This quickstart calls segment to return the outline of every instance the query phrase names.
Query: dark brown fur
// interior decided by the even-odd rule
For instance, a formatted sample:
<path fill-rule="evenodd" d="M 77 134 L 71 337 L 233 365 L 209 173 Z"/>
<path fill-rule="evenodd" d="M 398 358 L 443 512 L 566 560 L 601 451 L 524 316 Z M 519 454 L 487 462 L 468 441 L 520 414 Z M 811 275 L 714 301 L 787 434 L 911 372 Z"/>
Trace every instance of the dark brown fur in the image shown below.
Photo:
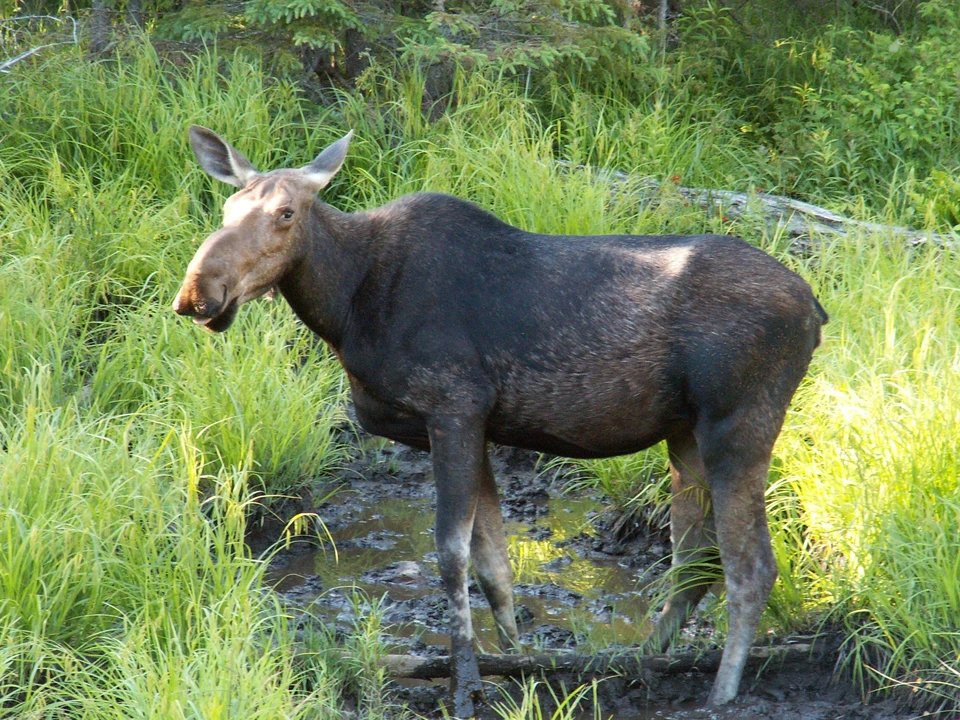
<path fill-rule="evenodd" d="M 777 572 L 766 523 L 764 491 L 771 452 L 793 394 L 805 373 L 826 317 L 806 282 L 776 260 L 736 238 L 717 236 L 549 236 L 522 232 L 463 200 L 436 194 L 411 195 L 367 213 L 342 214 L 317 200 L 314 193 L 340 168 L 347 142 L 335 144 L 304 169 L 258 174 L 241 155 L 208 130 L 191 130 L 198 159 L 211 174 L 243 188 L 228 202 L 225 227 L 207 239 L 190 266 L 174 307 L 216 331 L 226 330 L 239 305 L 275 284 L 301 319 L 335 349 L 347 372 L 360 422 L 369 431 L 431 451 L 438 494 L 436 535 L 442 576 L 450 600 L 454 713 L 470 717 L 480 689 L 466 588 L 471 556 L 507 648 L 518 647 L 510 574 L 496 490 L 485 448 L 488 441 L 579 457 L 603 457 L 637 451 L 666 439 L 673 478 L 672 531 L 677 587 L 650 640 L 650 648 L 663 649 L 706 591 L 685 568 L 720 555 L 726 577 L 730 630 L 710 702 L 723 704 L 736 695 L 745 657 Z"/>

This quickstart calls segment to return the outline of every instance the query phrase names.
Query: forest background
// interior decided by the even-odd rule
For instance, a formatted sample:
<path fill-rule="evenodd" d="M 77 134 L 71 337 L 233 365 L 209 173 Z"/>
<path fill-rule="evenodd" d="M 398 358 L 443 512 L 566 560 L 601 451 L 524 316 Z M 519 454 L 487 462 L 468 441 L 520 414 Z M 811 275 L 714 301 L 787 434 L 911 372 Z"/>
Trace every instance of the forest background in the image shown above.
<path fill-rule="evenodd" d="M 13 717 L 340 718 L 345 701 L 366 717 L 403 716 L 384 696 L 376 613 L 365 615 L 347 638 L 321 633 L 295 643 L 290 614 L 265 587 L 264 563 L 250 556 L 243 534 L 283 496 L 306 489 L 344 463 L 344 383 L 335 360 L 299 326 L 283 303 L 253 303 L 224 337 L 209 337 L 173 316 L 169 305 L 198 240 L 215 227 L 227 191 L 198 170 L 185 138 L 192 122 L 215 128 L 262 168 L 303 164 L 350 127 L 357 132 L 346 166 L 324 198 L 345 211 L 369 207 L 411 191 L 436 190 L 465 196 L 529 231 L 575 233 L 722 232 L 736 234 L 776 255 L 810 281 L 832 319 L 777 446 L 767 494 L 780 576 L 763 624 L 774 635 L 828 628 L 842 638 L 837 672 L 867 692 L 892 693 L 921 710 L 960 710 L 960 256 L 960 8 L 954 0 L 753 0 L 642 2 L 611 0 L 400 1 L 278 0 L 86 3 L 0 0 L 0 611 L 0 713 Z M 678 185 L 803 199 L 860 220 L 937 231 L 941 242 L 907 242 L 894 231 L 861 228 L 843 236 L 812 232 L 798 244 L 756 207 L 736 216 L 688 202 Z M 657 448 L 640 455 L 586 465 L 587 479 L 624 510 L 663 504 L 664 451 Z M 722 641 L 722 602 L 714 612 Z"/>

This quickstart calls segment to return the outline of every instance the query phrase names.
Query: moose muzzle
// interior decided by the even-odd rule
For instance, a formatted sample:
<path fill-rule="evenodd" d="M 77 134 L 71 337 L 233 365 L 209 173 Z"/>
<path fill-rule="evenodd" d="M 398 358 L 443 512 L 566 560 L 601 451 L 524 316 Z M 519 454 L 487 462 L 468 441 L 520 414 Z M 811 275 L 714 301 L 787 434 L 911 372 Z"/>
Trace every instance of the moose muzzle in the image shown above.
<path fill-rule="evenodd" d="M 173 303 L 173 309 L 178 315 L 192 317 L 195 323 L 213 332 L 221 332 L 227 329 L 233 321 L 239 302 L 235 264 L 224 257 L 224 250 L 232 244 L 229 230 L 223 229 L 214 233 L 205 240 L 188 266 L 185 278 Z"/>

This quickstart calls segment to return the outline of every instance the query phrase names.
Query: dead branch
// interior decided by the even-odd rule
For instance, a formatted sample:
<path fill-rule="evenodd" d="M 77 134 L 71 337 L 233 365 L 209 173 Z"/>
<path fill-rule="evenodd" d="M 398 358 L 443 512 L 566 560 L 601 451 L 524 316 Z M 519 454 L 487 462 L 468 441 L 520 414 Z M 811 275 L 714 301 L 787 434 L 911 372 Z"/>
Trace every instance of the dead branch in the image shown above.
<path fill-rule="evenodd" d="M 79 44 L 78 35 L 77 24 L 74 18 L 70 16 L 66 16 L 62 18 L 46 15 L 26 15 L 0 20 L 0 24 L 5 23 L 25 22 L 36 20 L 49 20 L 63 25 L 68 19 L 72 26 L 71 38 L 67 40 L 49 43 L 34 47 L 22 53 L 17 56 L 0 63 L 0 72 L 9 72 L 8 68 L 17 63 L 31 56 L 44 49 L 60 45 L 69 44 Z"/>
<path fill-rule="evenodd" d="M 719 667 L 722 650 L 713 650 L 700 653 L 687 653 L 672 655 L 634 655 L 621 652 L 590 655 L 570 653 L 523 655 L 502 655 L 478 654 L 479 667 L 481 676 L 511 676 L 539 672 L 563 672 L 581 675 L 621 675 L 639 677 L 648 674 L 674 674 L 690 672 L 715 672 Z M 398 678 L 429 679 L 450 677 L 450 661 L 448 656 L 430 658 L 408 655 L 386 655 L 381 657 L 381 664 L 391 676 Z M 748 665 L 754 666 L 770 663 L 793 663 L 808 660 L 813 652 L 813 645 L 805 643 L 787 645 L 751 648 Z"/>
<path fill-rule="evenodd" d="M 960 248 L 956 238 L 929 231 L 920 231 L 906 227 L 856 220 L 839 215 L 819 206 L 782 196 L 757 193 L 751 194 L 731 191 L 678 187 L 677 191 L 689 201 L 707 209 L 713 210 L 726 217 L 738 217 L 751 212 L 758 212 L 775 224 L 775 230 L 797 240 L 810 241 L 811 235 L 843 237 L 854 231 L 896 236 L 913 246 L 932 244 L 941 247 L 956 249 Z"/>
<path fill-rule="evenodd" d="M 854 232 L 866 232 L 898 237 L 912 246 L 928 244 L 956 250 L 960 248 L 960 241 L 956 234 L 948 235 L 893 225 L 854 220 L 809 203 L 778 195 L 676 186 L 675 191 L 687 201 L 723 217 L 738 217 L 751 214 L 763 216 L 771 225 L 773 233 L 781 233 L 794 240 L 794 248 L 799 251 L 811 250 L 814 236 L 842 237 Z M 597 178 L 610 183 L 617 194 L 651 196 L 661 192 L 662 184 L 651 178 L 638 178 L 622 172 L 592 169 Z M 573 168 L 583 170 L 583 165 Z"/>

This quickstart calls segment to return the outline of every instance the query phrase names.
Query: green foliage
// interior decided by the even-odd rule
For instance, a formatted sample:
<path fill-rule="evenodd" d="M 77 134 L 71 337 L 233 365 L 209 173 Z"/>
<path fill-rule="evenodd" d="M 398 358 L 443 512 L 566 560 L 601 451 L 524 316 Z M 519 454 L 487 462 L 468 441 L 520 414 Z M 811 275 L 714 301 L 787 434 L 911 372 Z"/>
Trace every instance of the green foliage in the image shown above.
<path fill-rule="evenodd" d="M 179 69 L 166 65 L 144 44 L 119 64 L 89 63 L 71 48 L 41 64 L 23 64 L 0 85 L 0 112 L 8 121 L 0 151 L 0 428 L 0 635 L 0 686 L 5 712 L 20 717 L 292 718 L 340 716 L 341 685 L 312 686 L 294 662 L 286 615 L 263 590 L 264 563 L 251 558 L 244 542 L 247 518 L 274 495 L 301 488 L 335 465 L 341 456 L 331 437 L 342 416 L 342 377 L 333 360 L 285 309 L 251 306 L 228 337 L 215 338 L 174 317 L 168 306 L 198 239 L 215 226 L 224 192 L 194 166 L 184 131 L 191 122 L 202 122 L 244 137 L 275 133 L 244 150 L 265 166 L 284 161 L 271 155 L 294 143 L 318 146 L 332 139 L 315 129 L 306 141 L 298 103 L 289 86 L 268 83 L 258 66 L 238 58 L 223 65 L 210 53 Z"/>
<path fill-rule="evenodd" d="M 960 230 L 960 181 L 958 177 L 960 170 L 952 173 L 933 168 L 925 181 L 916 184 L 908 196 L 924 225 L 931 226 L 946 224 L 956 230 Z"/>
<path fill-rule="evenodd" d="M 827 282 L 838 325 L 830 327 L 813 378 L 777 452 L 784 460 L 784 477 L 793 486 L 804 513 L 809 541 L 825 565 L 818 578 L 819 589 L 852 633 L 847 659 L 856 676 L 887 686 L 887 677 L 911 682 L 911 689 L 924 690 L 924 682 L 950 678 L 960 649 L 960 632 L 956 620 L 958 471 L 957 412 L 960 295 L 956 291 L 960 260 L 955 253 L 909 252 L 892 245 L 877 253 L 860 240 L 825 250 L 823 280 Z M 952 690 L 936 687 L 954 709 L 959 701 L 954 677 Z"/>
<path fill-rule="evenodd" d="M 780 37 L 767 44 L 756 43 L 738 29 L 732 15 L 715 8 L 686 17 L 682 23 L 681 56 L 705 88 L 730 97 L 742 132 L 752 137 L 769 164 L 772 185 L 784 193 L 860 211 L 849 198 L 851 187 L 876 211 L 884 209 L 893 184 L 909 181 L 911 201 L 896 209 L 907 223 L 954 224 L 939 192 L 940 183 L 926 181 L 934 171 L 956 173 L 960 141 L 960 99 L 955 92 L 960 74 L 960 60 L 954 40 L 960 29 L 955 3 L 931 0 L 917 7 L 925 25 L 908 35 L 896 35 L 891 30 L 871 31 L 847 25 L 827 26 L 798 37 Z"/>
<path fill-rule="evenodd" d="M 429 13 L 421 23 L 407 23 L 396 32 L 400 43 L 400 60 L 410 63 L 453 63 L 495 76 L 510 76 L 536 73 L 540 79 L 575 74 L 587 79 L 594 74 L 604 77 L 604 82 L 625 84 L 637 78 L 635 70 L 649 58 L 649 44 L 645 36 L 623 26 L 617 7 L 600 0 L 559 0 L 548 4 L 537 2 L 492 2 L 487 8 L 479 4 L 454 11 Z"/>
<path fill-rule="evenodd" d="M 250 0 L 246 7 L 244 16 L 247 23 L 263 32 L 261 42 L 282 52 L 301 48 L 324 51 L 330 54 L 344 52 L 344 33 L 348 30 L 361 30 L 363 26 L 353 7 L 338 0 Z M 291 65 L 285 68 L 280 64 L 279 69 L 293 70 Z"/>
<path fill-rule="evenodd" d="M 456 65 L 482 70 L 493 76 L 527 73 L 605 75 L 625 83 L 637 78 L 634 69 L 648 59 L 649 42 L 624 4 L 605 0 L 514 0 L 483 3 L 441 3 L 410 6 L 370 3 L 345 3 L 340 0 L 251 0 L 241 8 L 226 4 L 211 4 L 195 0 L 172 12 L 160 13 L 156 31 L 163 37 L 185 41 L 219 42 L 223 46 L 249 48 L 252 41 L 269 59 L 273 71 L 293 76 L 319 73 L 340 82 L 354 80 L 357 72 L 348 67 L 347 55 L 363 54 L 355 60 L 361 68 L 371 59 L 391 66 L 398 61 L 406 66 L 441 67 L 446 75 Z"/>
<path fill-rule="evenodd" d="M 199 434 L 205 456 L 225 467 L 250 470 L 268 493 L 283 492 L 330 468 L 338 454 L 330 443 L 331 426 L 339 421 L 340 375 L 333 362 L 287 315 L 278 327 L 276 314 L 249 312 L 226 343 L 198 336 L 193 328 L 173 323 L 166 308 L 195 245 L 193 239 L 207 230 L 190 214 L 211 206 L 209 179 L 185 161 L 191 157 L 182 130 L 194 120 L 217 126 L 262 127 L 283 132 L 265 109 L 288 114 L 295 108 L 288 86 L 265 87 L 257 68 L 239 60 L 233 66 L 228 90 L 211 57 L 194 64 L 175 80 L 161 72 L 158 58 L 145 47 L 135 64 L 122 64 L 113 70 L 85 62 L 46 70 L 6 86 L 6 108 L 25 121 L 14 127 L 0 155 L 0 166 L 8 175 L 9 206 L 23 209 L 5 218 L 0 273 L 7 278 L 0 291 L 8 310 L 0 316 L 0 343 L 5 349 L 0 362 L 0 417 L 25 403 L 31 376 L 42 369 L 48 378 L 44 391 L 55 405 L 76 397 L 82 406 L 107 412 L 135 412 L 146 405 L 167 406 L 173 418 L 187 418 L 204 429 Z M 271 163 L 252 147 L 250 156 Z M 228 121 L 221 115 L 238 110 Z M 292 422 L 276 423 L 285 414 Z"/>
<path fill-rule="evenodd" d="M 212 43 L 222 36 L 243 30 L 242 17 L 231 13 L 223 6 L 205 3 L 194 2 L 185 4 L 178 12 L 166 15 L 161 19 L 156 30 L 157 37 L 170 37 L 186 42 Z"/>
<path fill-rule="evenodd" d="M 492 701 L 492 710 L 503 720 L 571 720 L 588 717 L 587 713 L 596 720 L 602 717 L 601 705 L 598 699 L 599 681 L 595 680 L 589 685 L 584 684 L 565 694 L 558 694 L 553 687 L 541 681 L 527 678 L 520 689 L 520 697 L 517 699 L 503 692 L 503 700 Z M 541 702 L 540 689 L 545 685 L 552 701 L 553 711 L 544 708 Z M 586 704 L 592 705 L 592 712 L 583 706 Z"/>
<path fill-rule="evenodd" d="M 341 417 L 342 381 L 332 360 L 277 302 L 246 305 L 229 333 L 215 338 L 174 317 L 168 307 L 197 241 L 215 227 L 227 190 L 197 170 L 185 137 L 186 126 L 199 121 L 228 137 L 261 168 L 302 164 L 350 127 L 358 131 L 347 164 L 324 198 L 345 210 L 368 207 L 418 189 L 456 192 L 531 230 L 572 233 L 732 231 L 779 255 L 811 281 L 832 318 L 777 446 L 768 499 L 780 578 L 765 623 L 782 633 L 831 617 L 846 625 L 848 667 L 866 683 L 892 677 L 957 708 L 957 433 L 960 260 L 954 250 L 904 250 L 890 237 L 864 236 L 818 248 L 808 261 L 780 253 L 782 239 L 760 224 L 705 215 L 671 189 L 671 184 L 778 189 L 878 219 L 939 225 L 957 224 L 955 96 L 946 91 L 958 71 L 950 2 L 923 3 L 928 24 L 909 37 L 845 27 L 752 49 L 723 11 L 695 15 L 663 63 L 626 63 L 607 77 L 601 55 L 588 73 L 573 55 L 472 72 L 458 59 L 443 106 L 430 107 L 431 65 L 416 58 L 432 42 L 425 10 L 404 25 L 411 65 L 375 62 L 352 92 L 329 93 L 324 107 L 313 107 L 289 84 L 266 77 L 258 61 L 206 53 L 180 66 L 164 63 L 148 45 L 124 45 L 115 60 L 90 62 L 71 49 L 20 65 L 0 85 L 4 137 L 0 147 L 0 452 L 0 695 L 11 714 L 55 717 L 340 717 L 344 688 L 362 687 L 373 717 L 382 712 L 381 681 L 372 664 L 376 618 L 355 632 L 362 667 L 343 667 L 321 635 L 310 663 L 294 664 L 286 618 L 263 591 L 262 569 L 241 544 L 246 517 L 262 495 L 286 492 L 326 471 L 340 459 L 331 434 Z M 666 493 L 663 449 L 590 466 L 598 484 L 620 503 L 661 504 Z M 452 44 L 509 55 L 511 48 L 465 42 L 485 16 L 474 7 L 449 7 L 431 20 Z M 573 22 L 607 32 L 612 15 L 590 4 L 564 4 L 539 28 Z M 501 712 L 536 716 L 532 703 Z M 641 181 L 646 176 L 667 182 L 656 193 Z M 616 180 L 609 170 L 630 171 L 634 180 Z M 438 61 L 462 51 L 438 50 Z"/>
<path fill-rule="evenodd" d="M 163 417 L 146 410 L 123 417 L 86 413 L 72 404 L 46 410 L 39 376 L 36 391 L 17 420 L 2 425 L 0 533 L 4 539 L 0 563 L 0 624 L 5 642 L 3 685 L 19 688 L 6 707 L 21 716 L 53 706 L 69 716 L 128 717 L 150 712 L 155 717 L 214 717 L 203 709 L 222 704 L 244 710 L 245 716 L 278 717 L 276 705 L 290 706 L 293 673 L 290 655 L 270 642 L 284 635 L 286 624 L 259 589 L 263 566 L 249 559 L 243 545 L 245 495 L 243 474 L 221 473 L 204 501 L 198 492 L 201 464 L 191 428 L 167 426 Z M 186 708 L 199 707 L 195 716 Z"/>
<path fill-rule="evenodd" d="M 629 513 L 648 511 L 650 524 L 657 528 L 667 526 L 666 510 L 669 504 L 670 486 L 669 470 L 665 445 L 661 444 L 649 450 L 635 454 L 599 460 L 577 461 L 571 463 L 580 469 L 582 476 L 573 482 L 571 489 L 577 489 L 584 486 L 599 489 L 617 508 Z"/>

